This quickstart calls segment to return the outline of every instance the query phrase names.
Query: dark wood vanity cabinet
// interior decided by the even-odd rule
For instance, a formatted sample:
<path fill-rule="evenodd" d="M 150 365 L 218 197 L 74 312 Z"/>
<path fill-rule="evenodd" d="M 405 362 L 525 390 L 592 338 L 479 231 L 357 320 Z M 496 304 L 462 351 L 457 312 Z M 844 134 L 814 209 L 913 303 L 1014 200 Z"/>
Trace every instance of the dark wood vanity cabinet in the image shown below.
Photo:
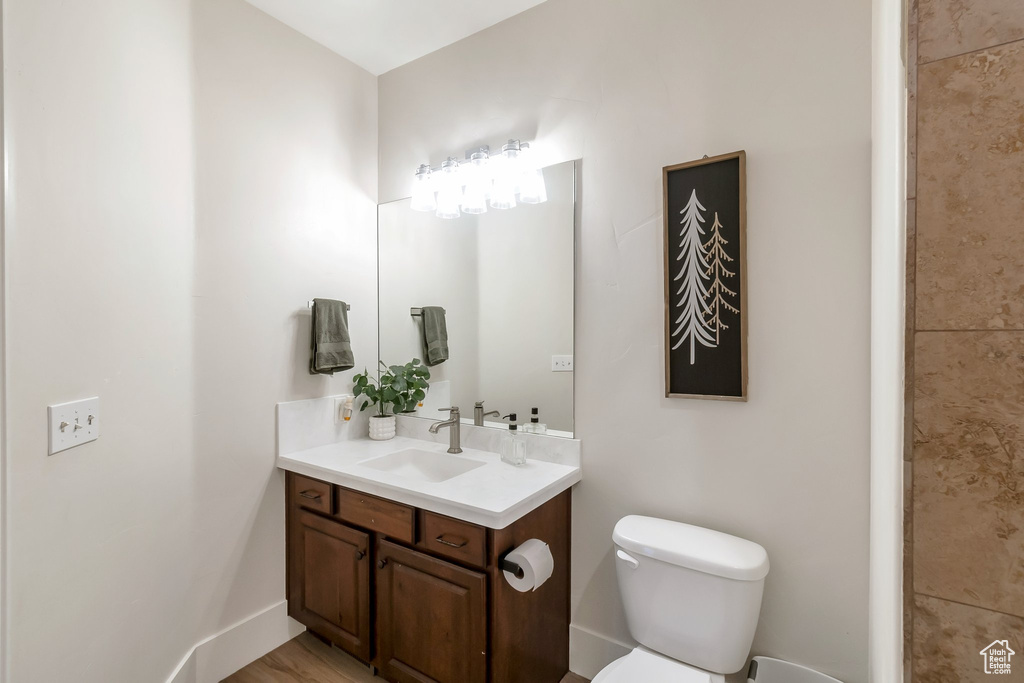
<path fill-rule="evenodd" d="M 291 616 L 359 658 L 367 660 L 371 657 L 371 627 L 370 590 L 371 586 L 370 557 L 371 539 L 369 535 L 340 523 L 299 509 L 296 514 L 289 565 L 289 609 Z"/>
<path fill-rule="evenodd" d="M 487 595 L 486 576 L 482 573 L 468 570 L 419 552 L 383 540 L 378 543 L 376 585 L 377 663 L 383 676 L 399 683 L 442 683 L 448 681 L 471 683 L 487 683 L 486 599 Z"/>
<path fill-rule="evenodd" d="M 502 530 L 493 530 L 288 472 L 287 477 L 288 613 L 315 633 L 376 668 L 380 676 L 395 683 L 558 683 L 568 670 L 570 491 L 564 492 Z M 547 541 L 555 560 L 555 574 L 536 591 L 519 593 L 506 582 L 499 566 L 502 556 L 531 537 Z"/>

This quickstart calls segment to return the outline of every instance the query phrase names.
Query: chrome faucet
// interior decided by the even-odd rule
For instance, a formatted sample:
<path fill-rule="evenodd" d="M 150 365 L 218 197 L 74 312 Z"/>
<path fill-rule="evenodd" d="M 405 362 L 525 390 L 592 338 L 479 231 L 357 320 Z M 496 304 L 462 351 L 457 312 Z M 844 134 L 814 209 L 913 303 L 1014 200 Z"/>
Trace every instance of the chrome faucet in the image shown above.
<path fill-rule="evenodd" d="M 484 412 L 484 401 L 479 401 L 475 403 L 474 412 L 474 426 L 483 426 L 485 417 L 492 415 L 500 417 L 500 412 L 496 410 Z"/>
<path fill-rule="evenodd" d="M 450 446 L 447 452 L 453 454 L 457 454 L 462 452 L 460 442 L 461 438 L 460 431 L 461 420 L 460 415 L 460 409 L 457 407 L 439 409 L 439 412 L 450 411 L 450 416 L 448 420 L 432 423 L 429 427 L 430 434 L 437 434 L 440 428 L 446 427 L 450 429 Z"/>

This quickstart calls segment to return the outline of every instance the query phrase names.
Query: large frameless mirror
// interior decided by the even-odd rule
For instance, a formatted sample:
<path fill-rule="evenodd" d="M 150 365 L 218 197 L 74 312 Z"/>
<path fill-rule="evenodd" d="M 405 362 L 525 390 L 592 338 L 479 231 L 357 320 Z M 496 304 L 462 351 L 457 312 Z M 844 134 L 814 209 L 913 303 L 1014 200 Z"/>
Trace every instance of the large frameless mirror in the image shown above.
<path fill-rule="evenodd" d="M 447 418 L 439 409 L 458 405 L 464 423 L 507 428 L 506 416 L 515 412 L 521 429 L 568 437 L 573 435 L 574 282 L 577 162 L 570 161 L 540 169 L 547 200 L 473 214 L 463 213 L 456 219 L 439 218 L 434 211 L 413 211 L 411 198 L 382 204 L 378 210 L 379 309 L 379 359 L 387 365 L 403 364 L 412 359 L 434 360 L 427 397 L 412 415 L 434 420 Z"/>

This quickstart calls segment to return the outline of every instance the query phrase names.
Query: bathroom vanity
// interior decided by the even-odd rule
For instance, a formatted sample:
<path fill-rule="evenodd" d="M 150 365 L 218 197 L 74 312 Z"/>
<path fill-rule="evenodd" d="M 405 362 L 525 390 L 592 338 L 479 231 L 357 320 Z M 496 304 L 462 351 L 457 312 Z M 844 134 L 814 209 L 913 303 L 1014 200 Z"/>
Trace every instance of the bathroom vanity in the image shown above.
<path fill-rule="evenodd" d="M 290 472 L 287 476 L 288 599 L 290 615 L 310 630 L 379 670 L 379 675 L 395 683 L 416 682 L 461 683 L 557 683 L 568 670 L 570 491 L 561 493 L 500 531 Z M 536 591 L 520 593 L 507 583 L 499 566 L 502 555 L 534 536 L 548 543 L 555 561 L 555 574 Z"/>
<path fill-rule="evenodd" d="M 573 321 L 577 162 L 567 162 L 542 169 L 548 199 L 507 211 L 467 214 L 454 221 L 414 210 L 409 199 L 382 205 L 378 211 L 379 279 L 379 359 L 386 366 L 427 358 L 423 306 L 444 311 L 450 357 L 430 367 L 430 387 L 415 413 L 396 416 L 397 437 L 383 442 L 367 438 L 368 411 L 338 420 L 345 396 L 278 404 L 278 467 L 286 471 L 288 613 L 312 632 L 375 667 L 383 678 L 398 683 L 558 683 L 568 670 L 571 487 L 581 479 L 579 441 L 573 439 Z M 548 545 L 552 576 L 524 593 L 513 587 L 502 569 L 507 555 L 534 538 Z M 519 467 L 502 462 L 497 454 L 509 433 L 501 417 L 515 413 L 537 431 L 516 436 L 528 459 Z M 429 432 L 430 424 L 450 415 L 443 434 Z M 491 413 L 500 429 L 482 426 Z M 452 406 L 462 406 L 467 417 L 460 420 Z M 467 418 L 471 406 L 479 407 L 476 419 Z"/>
<path fill-rule="evenodd" d="M 581 479 L 578 440 L 529 435 L 532 458 L 521 468 L 502 463 L 492 448 L 501 431 L 483 427 L 463 426 L 463 454 L 447 454 L 448 435 L 430 435 L 427 421 L 409 417 L 398 418 L 399 436 L 387 442 L 366 439 L 364 418 L 338 424 L 333 419 L 334 398 L 278 404 L 279 468 L 285 470 L 287 537 L 287 594 L 289 615 L 320 637 L 376 668 L 381 677 L 396 683 L 558 683 L 568 670 L 570 535 L 571 487 Z M 532 537 L 548 544 L 554 564 L 552 576 L 532 591 L 519 592 L 505 579 L 501 559 Z"/>

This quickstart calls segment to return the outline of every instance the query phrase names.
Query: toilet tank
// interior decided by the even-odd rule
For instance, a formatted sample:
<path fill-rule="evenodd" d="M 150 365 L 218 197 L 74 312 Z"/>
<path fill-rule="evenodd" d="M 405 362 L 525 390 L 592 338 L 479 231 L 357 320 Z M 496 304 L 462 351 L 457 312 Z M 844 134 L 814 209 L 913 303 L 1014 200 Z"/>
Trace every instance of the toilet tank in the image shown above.
<path fill-rule="evenodd" d="M 769 567 L 767 552 L 758 544 L 719 532 L 673 521 L 633 515 L 625 517 L 616 524 L 613 534 L 619 588 L 631 634 L 641 645 L 685 663 L 711 672 L 725 674 L 739 671 L 745 664 L 758 621 L 764 583 Z"/>

